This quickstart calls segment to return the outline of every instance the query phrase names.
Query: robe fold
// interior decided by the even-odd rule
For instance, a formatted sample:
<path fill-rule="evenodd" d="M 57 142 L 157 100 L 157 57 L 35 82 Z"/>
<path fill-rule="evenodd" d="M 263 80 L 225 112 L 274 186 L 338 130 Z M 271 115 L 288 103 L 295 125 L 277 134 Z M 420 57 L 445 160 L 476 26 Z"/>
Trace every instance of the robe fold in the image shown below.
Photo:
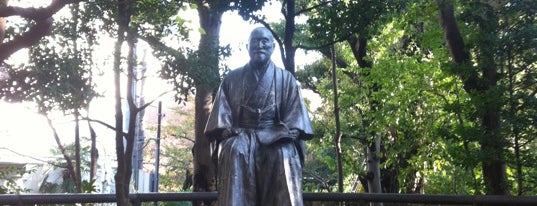
<path fill-rule="evenodd" d="M 264 71 L 252 69 L 249 64 L 241 68 L 230 71 L 224 79 L 216 95 L 212 110 L 204 133 L 210 138 L 218 143 L 218 179 L 219 205 L 302 205 L 301 185 L 302 173 L 302 164 L 304 153 L 304 140 L 313 138 L 313 130 L 308 115 L 306 107 L 301 95 L 299 86 L 291 73 L 275 66 L 270 61 Z M 230 137 L 221 134 L 226 131 L 233 131 Z M 289 131 L 299 131 L 292 134 Z"/>

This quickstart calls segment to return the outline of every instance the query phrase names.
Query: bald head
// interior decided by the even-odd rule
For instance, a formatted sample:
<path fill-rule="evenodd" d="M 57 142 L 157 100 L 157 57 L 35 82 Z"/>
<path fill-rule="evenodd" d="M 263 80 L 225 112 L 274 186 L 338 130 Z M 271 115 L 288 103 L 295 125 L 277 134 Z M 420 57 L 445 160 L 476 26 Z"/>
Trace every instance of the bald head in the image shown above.
<path fill-rule="evenodd" d="M 248 49 L 250 57 L 250 64 L 253 66 L 263 66 L 269 61 L 272 54 L 275 46 L 272 33 L 265 27 L 256 27 L 250 34 L 248 46 Z"/>
<path fill-rule="evenodd" d="M 266 35 L 266 37 L 269 37 L 272 42 L 273 38 L 271 31 L 265 27 L 255 27 L 251 32 L 249 38 L 249 40 L 250 42 L 253 36 L 257 36 L 261 34 Z"/>

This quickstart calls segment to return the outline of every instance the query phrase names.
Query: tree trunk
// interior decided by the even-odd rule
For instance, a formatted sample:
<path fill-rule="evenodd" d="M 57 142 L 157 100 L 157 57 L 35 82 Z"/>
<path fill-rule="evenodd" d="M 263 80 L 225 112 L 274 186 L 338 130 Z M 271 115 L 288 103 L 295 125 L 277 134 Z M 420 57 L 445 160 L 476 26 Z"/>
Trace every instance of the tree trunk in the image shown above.
<path fill-rule="evenodd" d="M 286 70 L 291 72 L 294 76 L 295 72 L 295 59 L 296 47 L 293 46 L 294 33 L 296 29 L 295 24 L 295 4 L 296 4 L 295 0 L 285 0 L 286 5 L 285 14 L 285 34 L 283 42 L 284 46 L 285 56 L 281 55 L 284 57 L 282 60 L 284 62 L 284 66 Z"/>
<path fill-rule="evenodd" d="M 354 57 L 356 60 L 360 68 L 371 68 L 372 64 L 371 62 L 366 60 L 365 58 L 367 55 L 367 39 L 363 37 L 352 37 L 346 42 L 348 42 Z"/>
<path fill-rule="evenodd" d="M 196 86 L 195 105 L 195 142 L 192 150 L 193 154 L 194 171 L 193 176 L 193 190 L 197 192 L 208 191 L 216 191 L 216 166 L 213 161 L 211 154 L 211 150 L 210 143 L 204 133 L 205 126 L 210 112 L 213 100 L 213 91 L 218 87 L 219 77 L 219 37 L 221 22 L 222 12 L 208 7 L 200 2 L 198 5 L 198 12 L 201 28 L 206 32 L 201 37 L 198 50 L 198 65 L 197 72 L 193 77 Z M 215 203 L 207 202 L 194 202 L 194 205 L 209 205 Z"/>
<path fill-rule="evenodd" d="M 116 201 L 119 206 L 125 206 L 129 205 L 129 183 L 124 180 L 125 175 L 130 177 L 130 171 L 127 170 L 127 160 L 125 156 L 124 142 L 123 121 L 122 101 L 121 92 L 121 49 L 122 45 L 125 40 L 125 34 L 129 22 L 126 16 L 126 12 L 128 0 L 118 0 L 117 4 L 118 8 L 118 29 L 117 33 L 118 35 L 114 53 L 114 75 L 115 97 L 115 125 L 116 133 L 115 138 L 116 142 L 117 168 L 115 176 Z"/>
<path fill-rule="evenodd" d="M 487 189 L 487 194 L 498 195 L 509 195 L 507 176 L 504 157 L 507 145 L 507 141 L 501 133 L 501 122 L 500 117 L 503 104 L 497 97 L 495 93 L 498 81 L 498 73 L 496 68 L 495 57 L 497 42 L 489 38 L 484 38 L 479 40 L 479 56 L 478 65 L 481 70 L 484 81 L 485 92 L 480 92 L 485 98 L 482 120 L 485 133 L 481 141 L 481 146 L 486 155 L 482 162 L 484 178 Z M 493 8 L 487 4 L 481 6 L 485 16 L 480 19 L 478 24 L 481 34 L 496 34 L 497 24 L 498 20 L 494 13 Z"/>
<path fill-rule="evenodd" d="M 122 29 L 119 29 L 118 33 L 120 33 L 118 40 L 115 47 L 114 61 L 114 65 L 115 97 L 115 125 L 116 133 L 115 137 L 117 161 L 117 171 L 115 175 L 115 180 L 116 198 L 117 204 L 121 206 L 125 206 L 129 204 L 128 194 L 128 190 L 123 189 L 129 187 L 124 185 L 125 183 L 121 177 L 126 176 L 125 161 L 124 145 L 123 124 L 123 117 L 122 104 L 120 90 L 120 59 L 121 53 L 120 51 L 124 36 Z"/>
<path fill-rule="evenodd" d="M 374 137 L 373 141 L 367 148 L 367 171 L 368 176 L 367 180 L 368 192 L 371 193 L 382 193 L 381 181 L 380 180 L 381 175 L 380 170 L 380 159 L 377 154 L 380 152 L 380 145 L 381 141 L 380 137 Z M 371 202 L 370 205 L 373 206 L 381 206 L 384 204 L 381 202 Z"/>
<path fill-rule="evenodd" d="M 195 142 L 193 148 L 193 152 L 194 172 L 193 176 L 194 182 L 194 191 L 199 192 L 212 191 L 216 191 L 216 166 L 212 160 L 210 147 L 210 143 L 204 134 L 205 127 L 212 104 L 212 88 L 200 86 L 196 87 L 195 106 Z"/>
<path fill-rule="evenodd" d="M 10 78 L 9 75 L 9 71 L 8 73 L 6 66 L 8 65 L 4 65 L 3 61 L 0 61 L 0 81 L 2 81 Z M 5 36 L 6 22 L 6 18 L 2 17 L 0 17 L 0 45 L 2 44 Z M 0 0 L 0 9 L 8 5 L 8 0 Z"/>
<path fill-rule="evenodd" d="M 381 140 L 374 132 L 370 132 L 371 136 L 372 142 L 369 142 L 366 148 L 367 162 L 367 173 L 366 177 L 367 183 L 367 191 L 370 193 L 382 193 L 381 177 L 380 166 L 380 159 L 377 154 L 380 152 L 380 148 Z M 354 57 L 358 64 L 360 68 L 371 69 L 372 63 L 366 60 L 367 52 L 367 45 L 368 39 L 363 37 L 350 37 L 347 41 L 350 47 Z M 372 102 L 370 105 L 370 110 L 375 112 L 376 108 L 376 103 Z M 369 128 L 369 121 L 364 121 L 365 128 Z M 381 203 L 371 203 L 371 205 L 384 205 Z M 377 90 L 376 85 L 372 87 L 373 92 Z"/>
<path fill-rule="evenodd" d="M 523 166 L 521 150 L 522 150 L 520 127 L 519 125 L 511 124 L 510 127 L 511 132 L 514 137 L 514 141 L 513 145 L 514 149 L 515 161 L 516 175 L 515 177 L 517 185 L 517 190 L 516 192 L 518 196 L 523 195 L 524 187 Z M 513 67 L 512 58 L 513 60 L 512 52 L 512 48 L 508 48 L 506 52 L 507 52 L 507 74 L 508 82 L 509 104 L 509 116 L 514 117 L 516 116 L 516 111 L 517 103 L 515 97 L 515 72 Z"/>
<path fill-rule="evenodd" d="M 129 114 L 128 123 L 128 127 L 127 132 L 125 136 L 125 144 L 126 144 L 124 157 L 125 163 L 125 176 L 122 177 L 125 184 L 124 183 L 125 188 L 124 189 L 128 195 L 130 188 L 130 184 L 132 177 L 132 163 L 136 130 L 136 123 L 139 111 L 135 103 L 134 94 L 128 90 L 132 88 L 135 82 L 134 71 L 136 68 L 136 54 L 135 50 L 136 44 L 136 40 L 133 29 L 127 28 L 127 41 L 129 52 L 127 58 L 127 80 L 126 99 L 128 107 Z M 133 205 L 140 205 L 140 202 L 132 202 Z M 130 13 L 127 14 L 130 16 Z"/>
<path fill-rule="evenodd" d="M 124 201 L 129 201 L 130 185 L 132 174 L 132 162 L 136 130 L 136 123 L 139 110 L 135 104 L 134 95 L 131 90 L 135 82 L 134 73 L 136 66 L 136 37 L 134 28 L 136 27 L 129 28 L 131 12 L 130 10 L 132 2 L 128 2 L 123 13 L 121 11 L 119 15 L 124 15 L 122 22 L 126 32 L 126 41 L 128 46 L 127 65 L 127 72 L 126 99 L 126 103 L 128 107 L 128 113 L 129 111 L 127 126 L 127 131 L 124 135 L 124 144 L 125 144 L 123 162 L 124 176 L 116 176 L 116 181 L 121 178 L 122 184 L 122 192 L 124 192 Z M 141 202 L 132 202 L 132 205 L 141 205 Z"/>
<path fill-rule="evenodd" d="M 90 181 L 94 180 L 96 177 L 96 175 L 98 167 L 98 160 L 99 156 L 97 147 L 96 142 L 96 134 L 89 120 L 87 121 L 90 134 L 91 141 L 90 156 Z"/>
<path fill-rule="evenodd" d="M 80 137 L 79 116 L 79 112 L 77 108 L 74 115 L 75 117 L 75 157 L 76 169 L 75 182 L 76 190 L 79 194 L 83 192 L 82 186 L 81 167 L 81 162 L 80 149 L 81 151 L 80 144 Z"/>
<path fill-rule="evenodd" d="M 500 115 L 501 103 L 494 100 L 492 92 L 497 83 L 497 78 L 498 74 L 494 65 L 494 53 L 491 49 L 495 43 L 483 38 L 478 46 L 478 63 L 477 67 L 481 68 L 482 74 L 482 83 L 478 84 L 478 77 L 476 69 L 469 65 L 470 61 L 470 57 L 465 50 L 462 36 L 458 28 L 454 15 L 454 8 L 448 1 L 438 0 L 439 8 L 439 12 L 440 22 L 444 31 L 444 36 L 454 63 L 458 66 L 465 67 L 464 71 L 460 72 L 460 77 L 463 81 L 465 91 L 470 94 L 471 98 L 485 98 L 485 103 L 477 108 L 481 110 L 481 124 L 484 134 L 480 141 L 481 151 L 484 155 L 481 161 L 482 165 L 483 177 L 485 184 L 486 194 L 493 195 L 507 195 L 508 191 L 507 178 L 505 164 L 503 158 L 505 146 L 505 141 L 499 132 L 500 128 Z M 483 19 L 479 22 L 480 32 L 494 32 L 494 28 L 490 28 L 490 21 L 496 21 L 492 15 L 487 6 L 483 6 L 484 13 L 486 20 Z"/>
<path fill-rule="evenodd" d="M 0 44 L 2 43 L 5 36 L 6 20 L 6 18 L 0 17 Z M 6 7 L 8 4 L 8 0 L 0 0 L 0 8 Z"/>
<path fill-rule="evenodd" d="M 335 46 L 333 45 L 331 46 L 332 78 L 332 82 L 334 94 L 333 96 L 334 100 L 334 115 L 336 127 L 336 130 L 334 138 L 334 144 L 336 152 L 336 157 L 338 176 L 338 192 L 342 193 L 344 189 L 343 184 L 344 184 L 343 179 L 343 166 L 341 144 L 341 135 L 340 118 L 338 96 L 338 86 L 337 82 L 336 63 L 336 57 Z"/>
<path fill-rule="evenodd" d="M 135 189 L 138 191 L 140 190 L 139 185 L 139 173 L 143 166 L 143 148 L 145 140 L 145 133 L 143 125 L 143 122 L 145 114 L 145 109 L 141 109 L 138 113 L 135 126 L 133 157 L 132 165 L 133 169 L 133 180 Z M 144 89 L 145 83 L 145 73 L 147 69 L 146 60 L 146 55 L 144 51 L 142 62 L 141 61 L 142 66 L 140 68 L 136 67 L 133 68 L 133 82 L 131 91 L 134 95 L 133 100 L 138 108 L 145 105 Z"/>

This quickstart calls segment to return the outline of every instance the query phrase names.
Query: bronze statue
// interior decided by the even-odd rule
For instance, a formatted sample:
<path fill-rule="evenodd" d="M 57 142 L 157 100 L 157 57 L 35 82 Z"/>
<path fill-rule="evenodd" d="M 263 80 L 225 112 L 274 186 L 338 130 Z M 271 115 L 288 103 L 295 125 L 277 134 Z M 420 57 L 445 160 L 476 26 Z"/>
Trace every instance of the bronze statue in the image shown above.
<path fill-rule="evenodd" d="M 304 140 L 313 138 L 313 131 L 304 102 L 295 78 L 291 73 L 275 66 L 270 58 L 275 46 L 272 33 L 262 26 L 253 30 L 250 35 L 248 47 L 250 61 L 243 67 L 230 71 L 224 79 L 215 98 L 213 106 L 205 131 L 207 136 L 218 143 L 218 203 L 222 206 L 269 206 L 303 205 L 302 194 L 302 164 L 304 152 Z"/>

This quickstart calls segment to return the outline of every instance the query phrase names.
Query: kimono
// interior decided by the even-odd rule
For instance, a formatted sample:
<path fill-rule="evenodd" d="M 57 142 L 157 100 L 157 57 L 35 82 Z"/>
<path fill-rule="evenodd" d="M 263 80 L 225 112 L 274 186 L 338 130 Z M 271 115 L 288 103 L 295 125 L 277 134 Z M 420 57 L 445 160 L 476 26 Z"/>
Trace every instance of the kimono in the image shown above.
<path fill-rule="evenodd" d="M 313 138 L 313 131 L 309 117 L 296 80 L 290 72 L 274 66 L 273 62 L 269 62 L 264 70 L 251 68 L 249 64 L 241 68 L 230 71 L 223 81 L 217 93 L 205 131 L 206 136 L 218 142 L 218 179 L 217 186 L 219 194 L 218 204 L 222 206 L 289 205 L 302 205 L 302 164 L 304 153 L 304 140 Z M 232 135 L 224 135 L 225 131 Z"/>

